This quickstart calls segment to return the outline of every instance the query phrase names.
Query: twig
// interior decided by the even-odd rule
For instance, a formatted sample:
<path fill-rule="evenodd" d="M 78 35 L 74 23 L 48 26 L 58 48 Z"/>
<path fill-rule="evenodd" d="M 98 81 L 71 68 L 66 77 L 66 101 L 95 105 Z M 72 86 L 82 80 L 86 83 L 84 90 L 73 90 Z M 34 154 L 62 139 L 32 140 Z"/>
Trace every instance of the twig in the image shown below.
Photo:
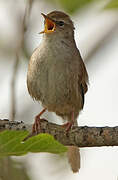
<path fill-rule="evenodd" d="M 41 126 L 42 132 L 40 133 L 48 133 L 54 136 L 54 138 L 64 145 L 74 145 L 80 147 L 91 147 L 110 146 L 118 146 L 118 126 L 114 127 L 94 127 L 82 126 L 84 127 L 73 126 L 71 130 L 67 133 L 65 133 L 65 129 L 60 125 L 55 124 L 53 123 L 49 123 L 47 120 L 43 119 L 41 121 Z M 8 120 L 0 120 L 0 131 L 7 130 L 7 129 L 12 130 L 27 130 L 31 132 L 32 125 L 25 124 L 22 122 L 12 122 Z M 37 134 L 31 134 L 29 137 L 36 135 Z"/>
<path fill-rule="evenodd" d="M 86 38 L 86 43 L 82 43 L 85 44 L 90 44 L 90 45 L 90 46 L 88 47 L 93 46 L 91 48 L 90 50 L 90 47 L 87 54 L 86 54 L 84 58 L 84 62 L 87 64 L 90 59 L 91 61 L 91 59 L 96 52 L 101 48 L 102 48 L 104 44 L 105 44 L 109 37 L 110 38 L 113 34 L 116 29 L 117 29 L 118 25 L 118 21 L 116 21 L 114 22 L 111 23 L 111 26 L 107 27 L 105 30 L 105 33 L 103 30 L 101 34 L 100 33 L 96 31 L 96 32 L 92 34 L 94 38 L 95 36 L 96 38 L 95 37 L 93 41 L 92 40 L 93 44 L 93 45 L 91 45 L 90 43 L 91 41 L 91 37 L 88 38 L 88 41 Z"/>
<path fill-rule="evenodd" d="M 28 26 L 28 22 L 32 7 L 33 3 L 33 0 L 28 0 L 26 5 L 23 21 L 21 27 L 21 36 L 19 34 L 19 37 L 21 37 L 20 42 L 20 43 L 16 51 L 16 56 L 14 64 L 13 75 L 12 73 L 11 88 L 11 102 L 10 109 L 11 107 L 10 114 L 10 120 L 13 121 L 15 120 L 16 110 L 16 96 L 15 92 L 16 82 L 18 69 L 19 65 L 20 53 L 24 47 L 24 36 L 27 30 Z"/>
<path fill-rule="evenodd" d="M 16 103 L 15 96 L 16 98 L 15 89 L 16 83 L 17 73 L 19 62 L 19 57 L 17 53 L 16 54 L 16 58 L 14 64 L 13 73 L 11 83 L 11 105 L 10 120 L 13 121 L 14 121 L 16 112 Z"/>

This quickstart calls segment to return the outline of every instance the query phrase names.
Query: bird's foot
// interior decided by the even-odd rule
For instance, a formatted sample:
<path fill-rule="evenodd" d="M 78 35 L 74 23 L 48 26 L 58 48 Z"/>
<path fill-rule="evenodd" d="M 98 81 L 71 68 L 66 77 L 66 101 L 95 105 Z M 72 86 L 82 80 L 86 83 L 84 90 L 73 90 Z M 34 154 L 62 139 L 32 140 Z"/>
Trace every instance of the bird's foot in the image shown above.
<path fill-rule="evenodd" d="M 67 129 L 65 129 L 66 131 L 67 134 L 68 132 L 71 128 L 73 124 L 73 122 L 68 122 L 64 124 L 63 123 L 62 127 Z"/>
<path fill-rule="evenodd" d="M 46 111 L 46 108 L 44 109 L 35 117 L 35 121 L 32 127 L 32 134 L 35 133 L 39 134 L 37 133 L 40 132 L 41 132 L 41 118 L 40 118 L 42 114 Z"/>
<path fill-rule="evenodd" d="M 68 133 L 74 123 L 74 111 L 72 111 L 72 117 L 71 121 L 69 121 L 66 123 L 61 126 L 65 128 L 66 128 L 66 135 Z"/>
<path fill-rule="evenodd" d="M 41 132 L 41 126 L 40 121 L 41 121 L 40 117 L 36 116 L 35 119 L 35 121 L 32 127 L 32 134 L 35 133 L 39 134 L 38 133 L 40 130 Z"/>

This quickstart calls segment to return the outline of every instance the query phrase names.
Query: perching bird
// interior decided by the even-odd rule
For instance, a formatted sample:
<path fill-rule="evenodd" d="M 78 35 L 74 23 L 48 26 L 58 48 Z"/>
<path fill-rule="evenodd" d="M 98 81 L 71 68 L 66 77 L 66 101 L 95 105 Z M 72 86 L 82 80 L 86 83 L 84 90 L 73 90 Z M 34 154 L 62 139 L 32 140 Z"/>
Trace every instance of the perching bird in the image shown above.
<path fill-rule="evenodd" d="M 29 64 L 27 78 L 27 85 L 29 93 L 34 99 L 41 102 L 44 109 L 39 115 L 35 117 L 34 130 L 35 130 L 40 122 L 40 117 L 42 113 L 46 110 L 53 112 L 60 116 L 67 121 L 66 126 L 66 132 L 70 129 L 72 125 L 77 123 L 77 118 L 84 105 L 84 96 L 87 91 L 88 87 L 87 85 L 88 81 L 88 74 L 81 56 L 74 39 L 74 26 L 72 21 L 68 15 L 63 12 L 59 11 L 54 11 L 46 15 L 42 14 L 45 20 L 44 23 L 45 29 L 41 32 L 43 35 L 43 39 L 40 44 L 38 48 L 34 51 L 31 57 Z M 80 165 L 80 156 L 78 148 L 74 146 L 70 146 L 68 152 L 69 161 L 71 165 L 73 172 L 78 172 Z"/>

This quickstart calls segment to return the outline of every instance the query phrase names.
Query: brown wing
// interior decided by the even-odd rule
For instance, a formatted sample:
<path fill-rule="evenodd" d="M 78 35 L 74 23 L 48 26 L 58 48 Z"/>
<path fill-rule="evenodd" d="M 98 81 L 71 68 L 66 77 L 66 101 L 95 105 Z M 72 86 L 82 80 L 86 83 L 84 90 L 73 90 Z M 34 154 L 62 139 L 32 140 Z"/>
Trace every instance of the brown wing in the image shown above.
<path fill-rule="evenodd" d="M 82 103 L 83 104 L 82 109 L 84 105 L 84 96 L 88 89 L 88 74 L 84 63 L 80 55 L 80 65 L 79 78 L 78 85 L 80 88 L 78 89 L 81 89 Z"/>

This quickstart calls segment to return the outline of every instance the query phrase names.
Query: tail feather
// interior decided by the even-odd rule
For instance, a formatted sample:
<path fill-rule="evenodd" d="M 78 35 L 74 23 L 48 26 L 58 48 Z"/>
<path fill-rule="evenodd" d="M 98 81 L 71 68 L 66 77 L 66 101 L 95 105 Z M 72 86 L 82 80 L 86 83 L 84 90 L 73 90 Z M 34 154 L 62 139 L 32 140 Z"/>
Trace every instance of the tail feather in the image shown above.
<path fill-rule="evenodd" d="M 75 173 L 79 171 L 80 167 L 80 155 L 79 148 L 75 146 L 68 146 L 68 153 L 67 151 L 68 155 L 67 153 L 68 157 L 68 160 L 71 166 L 72 171 Z"/>

